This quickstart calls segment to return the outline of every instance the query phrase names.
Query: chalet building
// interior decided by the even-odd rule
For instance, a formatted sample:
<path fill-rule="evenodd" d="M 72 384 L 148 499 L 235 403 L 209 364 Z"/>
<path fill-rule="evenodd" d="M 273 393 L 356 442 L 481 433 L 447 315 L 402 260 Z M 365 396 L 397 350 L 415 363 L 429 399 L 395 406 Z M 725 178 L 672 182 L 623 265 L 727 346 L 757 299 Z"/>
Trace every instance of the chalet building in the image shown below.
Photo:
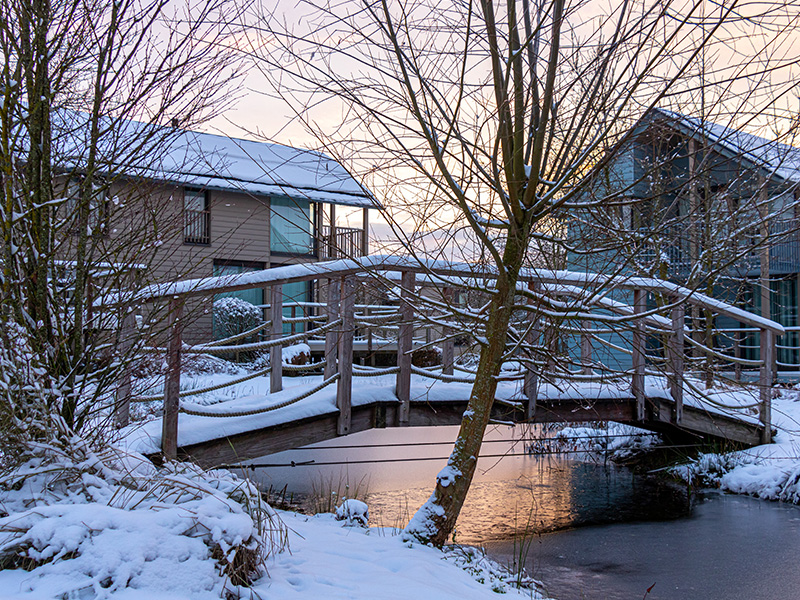
<path fill-rule="evenodd" d="M 666 110 L 653 110 L 640 122 L 600 175 L 592 192 L 593 208 L 571 214 L 570 236 L 574 243 L 589 253 L 572 253 L 569 257 L 570 267 L 596 272 L 644 275 L 667 279 L 739 305 L 790 327 L 797 326 L 800 288 L 800 148 Z M 798 369 L 798 333 L 794 331 L 782 337 L 778 351 L 778 369 Z M 753 335 L 738 336 L 745 354 L 757 352 L 758 342 Z M 730 348 L 737 335 L 730 333 L 718 336 L 714 345 Z M 703 329 L 702 315 L 690 314 L 686 323 Z M 713 327 L 734 330 L 739 324 L 718 319 Z M 648 305 L 655 307 L 659 299 L 648 298 Z M 630 361 L 620 354 L 619 362 L 624 366 Z M 627 336 L 612 336 L 620 343 Z M 619 354 L 608 347 L 605 352 Z"/>
<path fill-rule="evenodd" d="M 94 257 L 110 264 L 137 264 L 141 283 L 165 282 L 219 275 L 231 275 L 278 266 L 368 254 L 369 210 L 382 208 L 370 192 L 362 187 L 340 163 L 321 153 L 279 145 L 175 129 L 145 161 L 138 159 L 128 172 L 122 158 L 113 159 L 115 175 L 103 200 L 92 207 Z M 190 318 L 184 339 L 190 343 L 211 340 L 214 334 L 213 313 L 209 302 L 188 306 Z M 66 220 L 75 217 L 75 195 L 81 175 L 78 167 L 63 176 L 63 194 L 67 197 L 58 210 Z M 285 301 L 312 301 L 316 292 L 303 282 L 284 288 Z M 262 289 L 234 293 L 257 306 L 266 303 Z M 337 227 L 336 209 L 355 220 L 360 212 L 360 227 Z M 133 131 L 144 125 L 127 121 L 126 126 Z"/>

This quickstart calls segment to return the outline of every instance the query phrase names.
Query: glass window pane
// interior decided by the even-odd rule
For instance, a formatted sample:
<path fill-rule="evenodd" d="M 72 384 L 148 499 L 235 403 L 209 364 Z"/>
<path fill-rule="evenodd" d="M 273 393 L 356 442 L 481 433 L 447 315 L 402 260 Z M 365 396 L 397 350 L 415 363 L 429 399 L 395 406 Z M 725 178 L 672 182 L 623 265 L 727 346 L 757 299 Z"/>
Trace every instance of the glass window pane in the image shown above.
<path fill-rule="evenodd" d="M 292 198 L 281 198 L 271 197 L 270 202 L 271 206 L 270 221 L 271 251 L 295 254 L 311 254 L 313 250 L 313 242 L 311 210 L 311 203 L 307 200 Z"/>

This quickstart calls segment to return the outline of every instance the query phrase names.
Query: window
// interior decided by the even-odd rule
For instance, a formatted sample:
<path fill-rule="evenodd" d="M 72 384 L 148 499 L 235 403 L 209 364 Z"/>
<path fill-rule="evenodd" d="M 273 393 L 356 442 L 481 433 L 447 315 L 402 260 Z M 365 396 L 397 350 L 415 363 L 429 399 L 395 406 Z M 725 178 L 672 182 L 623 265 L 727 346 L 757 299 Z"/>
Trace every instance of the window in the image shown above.
<path fill-rule="evenodd" d="M 308 200 L 293 198 L 270 197 L 270 246 L 272 252 L 297 255 L 310 255 L 314 252 L 313 235 L 312 205 Z"/>
<path fill-rule="evenodd" d="M 188 188 L 184 190 L 184 243 L 191 244 L 210 244 L 210 215 L 208 199 L 208 193 L 204 190 L 197 190 Z"/>
<path fill-rule="evenodd" d="M 108 234 L 110 214 L 108 189 L 103 182 L 97 182 L 92 184 L 92 195 L 90 202 L 87 226 L 87 232 L 89 236 L 97 234 L 104 235 Z M 77 178 L 70 178 L 63 190 L 65 196 L 56 209 L 56 218 L 59 224 L 66 227 L 69 232 L 78 233 L 79 205 L 82 181 Z"/>

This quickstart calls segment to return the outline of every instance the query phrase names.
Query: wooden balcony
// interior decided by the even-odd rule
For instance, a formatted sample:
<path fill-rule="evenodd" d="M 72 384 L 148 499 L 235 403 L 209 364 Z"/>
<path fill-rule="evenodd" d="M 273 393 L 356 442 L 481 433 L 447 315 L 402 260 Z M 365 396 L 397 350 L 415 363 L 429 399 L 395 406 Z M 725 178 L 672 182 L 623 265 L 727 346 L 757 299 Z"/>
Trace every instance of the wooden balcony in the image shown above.
<path fill-rule="evenodd" d="M 318 249 L 320 260 L 344 258 L 351 258 L 363 256 L 365 253 L 363 242 L 363 229 L 359 228 L 343 227 L 336 227 L 332 235 L 330 226 L 323 226 L 321 232 Z"/>

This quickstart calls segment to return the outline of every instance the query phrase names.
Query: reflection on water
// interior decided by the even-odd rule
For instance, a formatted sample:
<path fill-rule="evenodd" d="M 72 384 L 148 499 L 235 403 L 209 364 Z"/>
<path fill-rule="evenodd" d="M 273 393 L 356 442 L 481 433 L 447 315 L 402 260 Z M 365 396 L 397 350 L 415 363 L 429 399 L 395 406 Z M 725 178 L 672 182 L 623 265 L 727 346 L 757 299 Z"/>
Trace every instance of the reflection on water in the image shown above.
<path fill-rule="evenodd" d="M 477 472 L 456 527 L 456 540 L 465 544 L 512 538 L 516 531 L 530 529 L 543 532 L 588 524 L 672 518 L 687 514 L 690 510 L 685 491 L 635 476 L 626 468 L 556 456 L 525 456 L 520 438 L 542 433 L 495 426 L 488 432 L 481 456 L 494 456 L 480 459 Z M 346 483 L 353 490 L 357 485 L 369 488 L 370 523 L 377 526 L 402 527 L 431 493 L 436 474 L 445 464 L 457 427 L 373 430 L 328 442 L 313 449 L 296 450 L 267 457 L 271 464 L 311 461 L 336 464 L 258 469 L 256 477 L 263 487 L 283 488 L 300 495 L 309 495 L 314 487 L 317 493 L 344 492 Z M 511 454 L 501 458 L 494 455 Z M 367 463 L 362 461 L 388 461 Z"/>

